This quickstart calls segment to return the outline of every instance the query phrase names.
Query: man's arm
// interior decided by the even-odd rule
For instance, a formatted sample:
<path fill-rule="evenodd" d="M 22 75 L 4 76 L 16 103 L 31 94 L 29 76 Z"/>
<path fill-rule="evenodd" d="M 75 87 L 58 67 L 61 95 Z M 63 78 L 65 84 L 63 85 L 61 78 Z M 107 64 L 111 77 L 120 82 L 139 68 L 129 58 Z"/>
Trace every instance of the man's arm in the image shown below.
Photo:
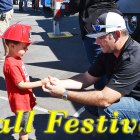
<path fill-rule="evenodd" d="M 83 104 L 88 105 L 93 105 L 97 106 L 106 107 L 110 105 L 122 97 L 122 94 L 106 86 L 103 90 L 99 91 L 80 91 L 82 92 L 74 91 L 68 91 L 67 96 L 68 100 Z M 58 98 L 62 98 L 62 96 L 66 90 L 65 88 L 59 85 L 55 85 L 53 82 L 52 80 L 49 84 L 48 82 L 46 86 L 43 86 L 43 90 L 46 92 L 48 92 L 53 96 Z"/>
<path fill-rule="evenodd" d="M 110 88 L 106 87 L 103 90 L 99 91 L 88 91 L 82 92 L 68 91 L 68 100 L 76 102 L 82 104 L 89 105 L 93 106 L 91 105 L 97 106 L 106 107 L 110 105 L 122 97 L 122 94 Z M 79 94 L 80 93 L 82 94 Z"/>
<path fill-rule="evenodd" d="M 70 78 L 71 79 L 60 80 L 52 77 L 52 81 L 54 79 L 55 82 L 56 80 L 56 83 L 53 83 L 62 86 L 67 89 L 82 89 L 87 87 L 95 83 L 99 78 L 91 76 L 88 72 L 84 72 L 86 73 L 79 74 Z"/>

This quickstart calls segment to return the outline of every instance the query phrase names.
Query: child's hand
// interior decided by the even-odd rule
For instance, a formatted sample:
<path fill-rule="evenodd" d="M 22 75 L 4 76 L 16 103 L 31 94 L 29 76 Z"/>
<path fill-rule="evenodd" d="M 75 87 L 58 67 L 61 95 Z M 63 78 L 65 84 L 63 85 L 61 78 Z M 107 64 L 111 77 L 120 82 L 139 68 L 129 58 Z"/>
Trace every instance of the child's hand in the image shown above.
<path fill-rule="evenodd" d="M 49 83 L 53 85 L 57 85 L 61 83 L 60 80 L 54 77 L 50 76 L 48 76 L 48 77 L 41 80 L 42 85 L 47 85 L 45 84 Z"/>
<path fill-rule="evenodd" d="M 33 92 L 33 96 L 36 102 L 36 97 L 34 93 Z"/>
<path fill-rule="evenodd" d="M 48 76 L 47 78 L 42 79 L 41 82 L 42 85 L 46 85 L 49 81 L 49 80 Z"/>
<path fill-rule="evenodd" d="M 35 105 L 37 105 L 37 102 L 35 94 L 33 92 L 34 102 L 35 100 Z"/>

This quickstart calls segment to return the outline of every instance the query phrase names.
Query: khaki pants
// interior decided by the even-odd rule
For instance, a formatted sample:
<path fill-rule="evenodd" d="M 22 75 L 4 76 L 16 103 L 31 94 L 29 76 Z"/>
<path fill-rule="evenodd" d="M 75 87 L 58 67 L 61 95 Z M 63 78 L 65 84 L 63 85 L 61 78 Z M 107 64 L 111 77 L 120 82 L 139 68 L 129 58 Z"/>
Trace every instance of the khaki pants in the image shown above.
<path fill-rule="evenodd" d="M 6 16 L 5 20 L 1 21 L 0 19 L 0 34 L 1 36 L 10 25 L 10 22 L 13 16 L 13 9 L 5 13 L 6 15 Z M 9 49 L 7 45 L 5 43 L 4 39 L 2 39 L 3 44 L 4 48 L 4 56 L 5 56 L 9 53 Z M 5 57 L 1 58 L 4 59 L 4 58 Z"/>
<path fill-rule="evenodd" d="M 9 26 L 10 24 L 11 19 L 13 15 L 13 9 L 5 13 L 6 15 L 6 17 L 4 21 L 1 21 L 0 19 L 0 35 L 2 35 Z"/>

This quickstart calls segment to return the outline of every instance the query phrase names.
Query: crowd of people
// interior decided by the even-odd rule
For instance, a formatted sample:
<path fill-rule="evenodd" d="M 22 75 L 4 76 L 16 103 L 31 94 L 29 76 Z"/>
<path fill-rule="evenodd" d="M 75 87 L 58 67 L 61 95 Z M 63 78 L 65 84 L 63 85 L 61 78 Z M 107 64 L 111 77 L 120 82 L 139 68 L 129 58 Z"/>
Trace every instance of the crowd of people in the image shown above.
<path fill-rule="evenodd" d="M 140 121 L 140 57 L 140 44 L 131 38 L 126 27 L 124 19 L 120 11 L 117 10 L 115 0 L 88 0 L 70 1 L 75 5 L 75 9 L 71 10 L 71 13 L 79 12 L 79 21 L 82 39 L 88 57 L 91 64 L 88 70 L 83 73 L 79 74 L 67 79 L 59 79 L 54 76 L 56 75 L 49 76 L 41 80 L 33 82 L 30 82 L 29 76 L 22 59 L 22 57 L 26 52 L 31 43 L 30 34 L 31 26 L 20 24 L 13 24 L 8 28 L 12 15 L 13 7 L 10 0 L 8 1 L 2 0 L 0 3 L 0 8 L 1 18 L 0 23 L 3 27 L 4 21 L 8 19 L 8 24 L 5 29 L 0 26 L 1 34 L 0 36 L 8 49 L 8 50 L 4 55 L 4 73 L 6 85 L 11 110 L 16 116 L 19 109 L 25 112 L 21 124 L 23 129 L 19 135 L 19 140 L 28 140 L 28 135 L 25 131 L 25 129 L 29 112 L 36 104 L 36 99 L 32 91 L 33 88 L 38 87 L 42 87 L 43 91 L 54 97 L 79 103 L 85 105 L 87 110 L 94 116 L 98 117 L 103 115 L 109 120 L 113 118 L 113 113 L 118 111 L 118 116 L 115 118 L 119 121 L 126 119 L 130 120 L 135 119 L 139 125 Z M 110 140 L 137 140 L 136 136 L 132 133 L 126 134 L 121 129 L 122 126 L 118 124 L 119 131 L 115 134 L 111 134 L 110 132 L 106 132 L 106 137 Z M 95 90 L 82 90 L 94 84 Z M 110 121 L 105 124 L 108 128 L 110 125 Z M 131 123 L 127 129 L 131 129 L 132 124 Z M 6 14 L 10 12 L 10 19 Z"/>

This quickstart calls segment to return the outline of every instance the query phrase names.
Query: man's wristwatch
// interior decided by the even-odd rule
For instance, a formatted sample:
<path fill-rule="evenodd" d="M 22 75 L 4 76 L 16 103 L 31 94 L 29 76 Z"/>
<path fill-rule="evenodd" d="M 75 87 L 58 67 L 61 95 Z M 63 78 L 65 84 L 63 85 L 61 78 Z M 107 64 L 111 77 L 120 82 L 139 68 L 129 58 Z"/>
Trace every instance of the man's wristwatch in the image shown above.
<path fill-rule="evenodd" d="M 66 102 L 67 100 L 67 98 L 68 94 L 67 96 L 68 92 L 69 91 L 65 90 L 62 96 L 62 100 L 63 98 Z"/>

